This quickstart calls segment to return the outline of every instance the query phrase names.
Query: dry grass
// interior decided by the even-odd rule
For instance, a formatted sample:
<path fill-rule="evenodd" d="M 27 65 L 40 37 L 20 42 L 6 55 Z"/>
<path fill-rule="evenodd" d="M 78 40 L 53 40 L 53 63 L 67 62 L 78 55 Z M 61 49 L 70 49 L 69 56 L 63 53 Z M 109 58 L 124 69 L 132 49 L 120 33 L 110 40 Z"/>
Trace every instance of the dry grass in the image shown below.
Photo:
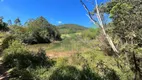
<path fill-rule="evenodd" d="M 78 53 L 75 51 L 67 51 L 61 52 L 51 51 L 47 51 L 46 54 L 49 58 L 56 58 L 69 57 L 72 55 Z"/>

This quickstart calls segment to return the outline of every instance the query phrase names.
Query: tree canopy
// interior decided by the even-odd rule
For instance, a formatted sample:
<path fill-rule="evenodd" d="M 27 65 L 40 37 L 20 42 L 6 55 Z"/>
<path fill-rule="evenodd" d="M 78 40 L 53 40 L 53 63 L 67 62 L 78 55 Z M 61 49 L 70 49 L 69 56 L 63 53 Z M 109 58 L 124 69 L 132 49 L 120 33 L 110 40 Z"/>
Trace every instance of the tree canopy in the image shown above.
<path fill-rule="evenodd" d="M 142 71 L 141 64 L 142 66 L 141 62 L 142 56 L 141 52 L 142 44 L 142 35 L 141 37 L 142 31 L 142 24 L 141 26 L 142 20 L 142 1 L 140 0 L 113 0 L 105 4 L 98 7 L 100 7 L 100 11 L 102 11 L 102 13 L 105 13 L 109 14 L 112 21 L 109 25 L 108 23 L 108 29 L 109 35 L 110 33 L 113 38 L 113 41 L 119 50 L 121 54 L 120 55 L 124 57 L 125 55 L 126 64 L 128 61 L 129 66 L 131 69 L 135 74 L 134 79 L 138 80 L 142 78 L 141 71 Z"/>
<path fill-rule="evenodd" d="M 31 44 L 38 43 L 49 43 L 55 40 L 61 40 L 59 31 L 55 28 L 57 27 L 53 25 L 48 22 L 45 18 L 41 16 L 34 20 L 30 20 L 25 24 L 28 24 L 24 27 L 23 27 L 19 25 L 12 25 L 11 29 L 13 34 L 18 38 L 24 42 L 25 43 Z"/>

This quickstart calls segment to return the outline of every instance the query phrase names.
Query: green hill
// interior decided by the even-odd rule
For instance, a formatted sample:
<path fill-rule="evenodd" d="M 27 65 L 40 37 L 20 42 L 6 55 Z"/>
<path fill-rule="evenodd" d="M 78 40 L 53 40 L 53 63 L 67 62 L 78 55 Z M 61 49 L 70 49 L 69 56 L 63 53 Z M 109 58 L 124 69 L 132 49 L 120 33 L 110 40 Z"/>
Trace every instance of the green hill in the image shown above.
<path fill-rule="evenodd" d="M 83 26 L 82 26 L 75 24 L 62 24 L 64 25 L 60 25 L 57 27 L 60 33 L 62 34 L 66 34 L 79 32 L 83 30 L 84 30 L 88 29 L 86 28 Z"/>

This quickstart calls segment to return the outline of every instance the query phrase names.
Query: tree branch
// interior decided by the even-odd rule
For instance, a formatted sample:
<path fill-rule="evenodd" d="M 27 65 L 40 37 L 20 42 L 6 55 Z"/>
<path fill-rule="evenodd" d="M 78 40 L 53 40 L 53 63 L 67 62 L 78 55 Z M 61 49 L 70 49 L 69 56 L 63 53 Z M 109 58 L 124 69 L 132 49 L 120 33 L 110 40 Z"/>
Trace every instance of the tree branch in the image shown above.
<path fill-rule="evenodd" d="M 94 20 L 88 8 L 84 3 L 82 0 L 80 0 L 81 3 L 86 11 L 87 11 L 88 15 L 87 15 L 89 18 L 93 23 L 94 24 L 100 27 L 100 25 L 96 22 L 98 21 Z"/>
<path fill-rule="evenodd" d="M 84 3 L 82 0 L 80 0 L 81 3 L 87 12 L 89 14 L 87 15 L 92 22 L 96 25 L 100 27 L 102 30 L 103 34 L 106 38 L 109 43 L 109 44 L 113 50 L 115 53 L 116 51 L 116 54 L 119 58 L 119 55 L 117 53 L 119 53 L 114 44 L 112 40 L 109 36 L 110 35 L 107 35 L 103 25 L 102 18 L 101 20 L 100 13 L 98 7 L 97 0 L 95 0 L 96 4 L 96 8 L 97 12 L 96 15 L 99 22 L 99 23 L 95 20 L 93 18 L 88 8 Z"/>

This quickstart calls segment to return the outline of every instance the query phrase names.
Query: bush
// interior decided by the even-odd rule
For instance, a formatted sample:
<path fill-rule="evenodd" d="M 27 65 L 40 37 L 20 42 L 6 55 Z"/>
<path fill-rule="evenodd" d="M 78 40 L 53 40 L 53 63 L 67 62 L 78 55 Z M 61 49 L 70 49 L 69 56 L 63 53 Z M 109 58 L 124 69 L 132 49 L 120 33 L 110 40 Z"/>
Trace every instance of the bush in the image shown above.
<path fill-rule="evenodd" d="M 40 67 L 47 69 L 53 65 L 54 63 L 54 61 L 50 60 L 47 56 L 46 58 L 46 54 L 44 50 L 42 49 L 38 49 L 40 50 L 36 53 L 31 52 L 27 50 L 23 43 L 20 42 L 20 41 L 14 40 L 16 41 L 12 41 L 8 48 L 3 51 L 3 65 L 8 68 L 10 69 L 8 73 L 9 75 L 9 80 L 39 80 L 38 77 L 35 76 L 32 72 L 33 69 L 34 71 L 38 68 L 42 68 Z M 41 75 L 40 73 L 39 75 Z"/>
<path fill-rule="evenodd" d="M 96 73 L 92 72 L 90 68 L 88 67 L 84 67 L 82 71 L 81 69 L 81 71 L 72 66 L 63 66 L 59 67 L 57 70 L 56 69 L 50 77 L 49 80 L 102 80 Z"/>
<path fill-rule="evenodd" d="M 32 44 L 38 43 L 37 42 L 37 41 L 34 36 L 35 33 L 29 32 L 28 28 L 27 27 L 23 27 L 15 25 L 14 25 L 10 27 L 11 29 L 11 33 L 15 36 L 17 36 L 15 37 L 25 43 Z"/>
<path fill-rule="evenodd" d="M 9 73 L 9 77 L 10 79 L 8 80 L 35 80 L 35 78 L 28 70 L 24 69 L 20 70 L 15 68 L 16 69 L 14 69 Z M 36 80 L 38 80 L 37 78 Z"/>
<path fill-rule="evenodd" d="M 3 50 L 9 47 L 10 42 L 13 40 L 15 40 L 15 37 L 11 35 L 8 36 L 3 40 L 2 45 L 2 50 Z"/>
<path fill-rule="evenodd" d="M 51 65 L 50 61 L 46 56 L 44 51 L 42 50 L 41 50 L 36 54 L 31 52 L 27 50 L 23 44 L 19 41 L 13 41 L 11 45 L 10 45 L 8 49 L 4 50 L 3 55 L 3 62 L 6 67 L 10 68 L 17 67 L 19 69 L 30 67 L 35 68 L 33 67 L 40 66 L 44 66 L 49 67 Z"/>
<path fill-rule="evenodd" d="M 69 66 L 63 66 L 59 68 L 55 71 L 53 73 L 50 77 L 49 80 L 78 80 L 76 78 L 80 77 L 79 76 L 79 72 L 75 67 Z"/>
<path fill-rule="evenodd" d="M 12 67 L 22 67 L 20 66 L 24 67 L 28 65 L 30 65 L 30 61 L 28 59 L 29 56 L 30 58 L 31 54 L 30 55 L 28 50 L 27 52 L 27 50 L 22 44 L 20 41 L 13 41 L 11 45 L 9 47 L 9 49 L 8 47 L 5 51 L 4 49 L 3 56 L 3 62 L 5 66 L 6 64 L 6 66 L 11 68 Z"/>

